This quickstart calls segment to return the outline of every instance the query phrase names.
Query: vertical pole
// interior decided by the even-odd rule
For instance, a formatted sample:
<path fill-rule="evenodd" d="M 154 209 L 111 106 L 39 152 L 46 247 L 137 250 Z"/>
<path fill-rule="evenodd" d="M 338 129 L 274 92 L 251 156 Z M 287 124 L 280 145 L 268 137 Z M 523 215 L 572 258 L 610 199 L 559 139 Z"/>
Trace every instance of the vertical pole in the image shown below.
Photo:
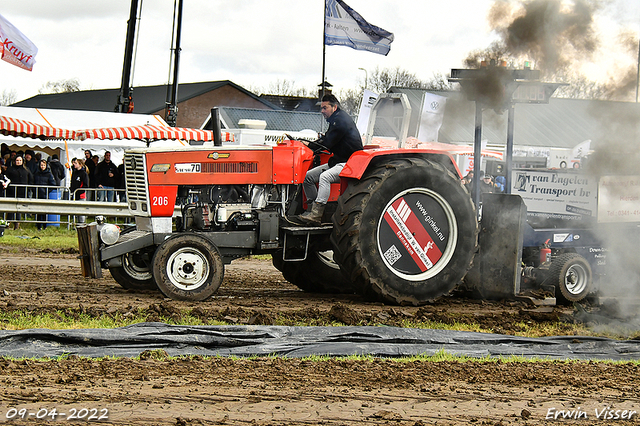
<path fill-rule="evenodd" d="M 482 122 L 482 103 L 476 99 L 475 129 L 474 138 L 474 166 L 473 189 L 473 200 L 478 214 L 479 214 L 480 200 L 480 183 L 479 176 L 481 163 L 482 159 L 481 154 Z"/>
<path fill-rule="evenodd" d="M 325 77 L 325 64 L 326 48 L 325 39 L 326 25 L 327 5 L 325 0 L 324 3 L 324 7 L 323 30 L 323 42 L 322 65 L 322 78 L 321 83 L 320 102 L 325 93 L 325 83 L 324 85 Z"/>
<path fill-rule="evenodd" d="M 181 47 L 181 37 L 182 15 L 183 4 L 182 0 L 178 0 L 178 14 L 175 44 L 174 59 L 174 73 L 172 85 L 172 91 L 170 104 L 168 107 L 168 112 L 166 115 L 166 120 L 169 125 L 175 127 L 177 123 L 177 109 L 178 80 L 179 64 Z"/>
<path fill-rule="evenodd" d="M 219 108 L 215 107 L 211 109 L 211 114 L 210 125 L 213 132 L 213 136 L 214 146 L 222 146 L 221 134 L 220 117 Z"/>
<path fill-rule="evenodd" d="M 135 32 L 138 7 L 138 0 L 131 0 L 130 15 L 127 27 L 127 31 L 125 47 L 125 54 L 124 58 L 120 92 L 117 101 L 115 108 L 115 112 L 125 113 L 129 112 L 130 98 L 131 94 L 130 85 L 131 70 L 133 59 L 133 49 L 135 37 Z"/>
<path fill-rule="evenodd" d="M 514 132 L 514 125 L 515 105 L 512 103 L 510 103 L 508 109 L 507 137 L 506 149 L 505 170 L 505 176 L 506 180 L 505 187 L 505 193 L 511 194 L 511 190 L 512 166 L 513 144 Z"/>
<path fill-rule="evenodd" d="M 638 46 L 639 44 L 638 51 L 638 56 L 637 71 L 636 90 L 636 103 L 638 103 L 639 92 L 640 80 L 640 39 L 639 37 Z"/>
<path fill-rule="evenodd" d="M 326 27 L 327 5 L 326 0 L 324 2 L 324 9 L 323 14 L 324 12 L 323 23 L 323 40 L 322 63 L 321 89 L 319 95 L 319 102 L 321 102 L 324 96 L 325 92 L 325 83 L 324 85 L 325 77 L 325 62 L 326 50 L 325 37 Z M 323 119 L 322 114 L 320 117 L 321 121 L 319 129 L 322 131 L 323 125 Z"/>

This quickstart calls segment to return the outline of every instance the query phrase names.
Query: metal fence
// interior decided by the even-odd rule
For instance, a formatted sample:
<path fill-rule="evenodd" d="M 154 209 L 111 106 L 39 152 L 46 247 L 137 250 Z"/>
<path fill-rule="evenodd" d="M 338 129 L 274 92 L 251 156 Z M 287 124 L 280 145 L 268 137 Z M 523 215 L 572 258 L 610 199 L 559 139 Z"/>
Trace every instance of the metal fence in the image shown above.
<path fill-rule="evenodd" d="M 35 223 L 41 226 L 65 226 L 69 228 L 88 219 L 97 215 L 111 217 L 115 223 L 126 223 L 130 221 L 131 217 L 125 198 L 125 190 L 94 188 L 85 188 L 71 192 L 69 188 L 63 187 L 11 184 L 0 196 L 0 217 L 11 223 Z M 76 200 L 77 191 L 85 191 L 86 199 Z M 114 201 L 97 201 L 110 199 Z"/>

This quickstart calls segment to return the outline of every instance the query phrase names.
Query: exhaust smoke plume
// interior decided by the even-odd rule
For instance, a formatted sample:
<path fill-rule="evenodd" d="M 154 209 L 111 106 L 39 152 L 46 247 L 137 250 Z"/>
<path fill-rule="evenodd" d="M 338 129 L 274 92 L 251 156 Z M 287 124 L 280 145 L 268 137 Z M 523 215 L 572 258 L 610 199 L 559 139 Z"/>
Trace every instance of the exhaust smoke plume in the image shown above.
<path fill-rule="evenodd" d="M 506 53 L 513 57 L 535 58 L 538 70 L 550 71 L 569 66 L 577 59 L 588 57 L 594 52 L 598 45 L 593 26 L 593 15 L 598 6 L 591 2 L 580 0 L 568 4 L 552 0 L 537 0 L 520 4 L 502 0 L 495 3 L 491 10 L 489 19 L 492 27 L 501 37 Z"/>
<path fill-rule="evenodd" d="M 605 43 L 598 25 L 599 19 L 605 12 L 619 17 L 625 14 L 611 9 L 617 3 L 585 0 L 542 0 L 520 1 L 496 0 L 488 17 L 489 23 L 500 39 L 486 49 L 471 52 L 465 61 L 467 68 L 479 68 L 492 60 L 498 64 L 505 60 L 508 68 L 522 69 L 525 61 L 530 61 L 532 68 L 541 71 L 543 81 L 564 82 L 559 76 L 580 76 L 570 83 L 590 81 L 580 73 L 589 64 L 608 69 L 608 80 L 593 87 L 569 90 L 564 93 L 597 93 L 605 100 L 630 101 L 636 96 L 638 41 L 638 32 L 625 29 L 619 30 L 617 42 Z M 640 265 L 638 261 L 640 230 L 635 224 L 621 221 L 598 226 L 602 241 L 608 250 L 606 259 L 608 271 L 598 288 L 604 304 L 601 308 L 601 315 L 592 315 L 583 310 L 579 314 L 582 320 L 597 318 L 596 324 L 601 332 L 607 328 L 618 334 L 637 335 L 640 328 Z M 640 184 L 640 132 L 640 108 L 638 103 L 594 101 L 589 110 L 593 118 L 599 124 L 597 134 L 593 135 L 591 148 L 595 150 L 586 161 L 586 173 L 597 176 L 614 175 L 639 177 L 636 181 Z M 485 75 L 477 80 L 471 91 L 489 107 L 503 106 L 507 100 L 501 85 L 503 69 L 489 66 Z M 614 50 L 617 54 L 614 60 L 604 61 L 603 56 L 613 56 Z M 616 195 L 629 198 L 627 191 Z"/>

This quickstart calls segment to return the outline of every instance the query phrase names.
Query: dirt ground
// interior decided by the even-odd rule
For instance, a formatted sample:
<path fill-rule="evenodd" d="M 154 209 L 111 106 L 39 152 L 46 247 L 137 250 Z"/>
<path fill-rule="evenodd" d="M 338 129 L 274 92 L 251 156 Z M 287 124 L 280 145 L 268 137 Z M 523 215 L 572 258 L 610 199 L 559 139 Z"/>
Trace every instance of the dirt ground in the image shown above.
<path fill-rule="evenodd" d="M 167 359 L 159 352 L 143 352 L 139 361 L 126 358 L 99 361 L 74 357 L 57 361 L 0 360 L 0 422 L 18 422 L 22 416 L 28 424 L 66 422 L 75 417 L 82 421 L 119 425 L 316 425 L 390 424 L 395 425 L 488 425 L 583 424 L 596 423 L 637 424 L 640 410 L 640 374 L 638 365 L 583 362 L 508 363 L 402 362 L 383 360 L 357 362 L 333 360 L 317 362 L 296 359 L 266 358 L 244 360 L 191 358 Z M 561 322 L 569 335 L 574 333 L 571 308 L 535 308 L 523 301 L 481 302 L 460 297 L 448 297 L 423 307 L 393 307 L 364 301 L 352 295 L 323 295 L 304 293 L 286 282 L 267 260 L 240 260 L 227 267 L 224 282 L 216 296 L 198 304 L 168 300 L 156 292 L 136 292 L 122 289 L 108 274 L 101 281 L 82 278 L 76 254 L 29 252 L 16 254 L 0 246 L 0 310 L 24 310 L 36 313 L 63 311 L 68 315 L 130 315 L 147 311 L 149 322 L 166 317 L 178 318 L 186 312 L 209 319 L 214 318 L 237 324 L 272 324 L 276 318 L 309 323 L 335 321 L 347 324 L 400 325 L 403 321 L 426 320 L 472 322 L 498 333 L 512 334 L 518 331 L 517 322 Z"/>

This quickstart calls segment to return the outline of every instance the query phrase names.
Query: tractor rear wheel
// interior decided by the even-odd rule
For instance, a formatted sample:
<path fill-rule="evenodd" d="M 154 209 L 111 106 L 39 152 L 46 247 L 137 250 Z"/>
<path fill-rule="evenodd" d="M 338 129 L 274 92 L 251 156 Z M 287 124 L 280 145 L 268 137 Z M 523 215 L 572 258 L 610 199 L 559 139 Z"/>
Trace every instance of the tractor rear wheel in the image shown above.
<path fill-rule="evenodd" d="M 328 247 L 322 247 L 318 244 L 311 243 L 305 260 L 301 261 L 284 261 L 282 249 L 272 254 L 272 259 L 273 265 L 281 272 L 286 280 L 306 292 L 328 294 L 351 294 L 355 293 L 355 288 L 346 278 L 333 258 L 334 252 Z"/>
<path fill-rule="evenodd" d="M 158 287 L 164 295 L 175 300 L 196 301 L 203 301 L 216 292 L 221 285 L 224 275 L 224 265 L 218 249 L 210 240 L 194 233 L 180 233 L 166 240 L 159 246 L 153 258 L 153 276 Z"/>
<path fill-rule="evenodd" d="M 331 236 L 337 262 L 358 291 L 366 297 L 397 304 L 421 305 L 450 292 L 462 279 L 468 270 L 476 250 L 478 229 L 475 209 L 469 194 L 462 184 L 461 180 L 439 163 L 421 158 L 391 159 L 371 166 L 360 180 L 351 182 L 338 201 L 338 208 L 333 217 L 334 228 Z"/>

